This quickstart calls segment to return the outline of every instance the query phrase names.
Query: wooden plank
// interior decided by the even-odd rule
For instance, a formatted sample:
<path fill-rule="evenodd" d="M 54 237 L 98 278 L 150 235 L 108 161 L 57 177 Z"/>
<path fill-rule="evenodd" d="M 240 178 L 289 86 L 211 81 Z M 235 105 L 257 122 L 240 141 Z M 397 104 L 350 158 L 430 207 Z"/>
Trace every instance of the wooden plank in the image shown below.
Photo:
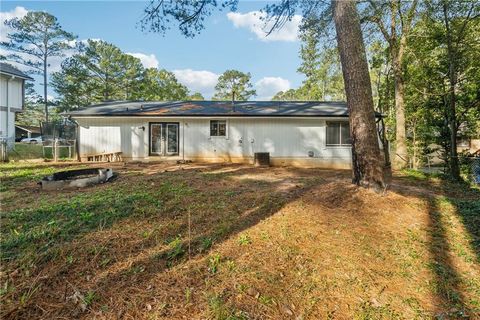
<path fill-rule="evenodd" d="M 83 156 L 85 158 L 88 163 L 89 161 L 96 162 L 100 162 L 98 161 L 104 162 L 108 162 L 121 161 L 122 157 L 121 158 L 122 152 L 109 152 L 107 153 L 92 154 Z"/>

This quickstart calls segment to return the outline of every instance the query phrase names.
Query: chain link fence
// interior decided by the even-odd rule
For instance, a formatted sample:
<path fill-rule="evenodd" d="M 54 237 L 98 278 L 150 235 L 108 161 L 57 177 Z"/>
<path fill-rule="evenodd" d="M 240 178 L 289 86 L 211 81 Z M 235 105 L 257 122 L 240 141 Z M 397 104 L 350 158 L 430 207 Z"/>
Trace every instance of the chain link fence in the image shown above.
<path fill-rule="evenodd" d="M 0 141 L 0 156 L 3 161 L 13 160 L 15 161 L 22 160 L 51 159 L 56 161 L 61 160 L 77 160 L 77 142 L 76 138 L 77 128 L 74 122 L 66 120 L 45 123 L 47 122 L 40 123 L 40 137 L 28 139 L 28 142 L 16 142 L 11 145 L 7 145 L 4 141 Z"/>
<path fill-rule="evenodd" d="M 68 159 L 74 159 L 76 156 L 76 151 L 77 147 L 76 142 L 76 125 L 72 122 L 66 119 L 58 122 L 45 122 L 41 123 L 41 127 L 43 150 L 43 158 L 50 154 L 55 161 L 63 158 Z"/>
<path fill-rule="evenodd" d="M 474 183 L 479 184 L 480 184 L 480 156 L 476 156 L 478 157 L 471 157 L 465 158 L 469 160 L 467 160 L 467 164 L 470 168 L 469 167 L 470 170 L 469 175 Z"/>

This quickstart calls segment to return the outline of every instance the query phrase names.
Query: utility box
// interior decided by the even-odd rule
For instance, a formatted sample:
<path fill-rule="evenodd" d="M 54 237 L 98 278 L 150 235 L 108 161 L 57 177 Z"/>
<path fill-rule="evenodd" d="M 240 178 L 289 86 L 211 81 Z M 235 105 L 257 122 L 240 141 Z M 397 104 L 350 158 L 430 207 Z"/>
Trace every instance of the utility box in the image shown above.
<path fill-rule="evenodd" d="M 270 156 L 268 152 L 258 152 L 254 153 L 254 166 L 270 166 Z"/>

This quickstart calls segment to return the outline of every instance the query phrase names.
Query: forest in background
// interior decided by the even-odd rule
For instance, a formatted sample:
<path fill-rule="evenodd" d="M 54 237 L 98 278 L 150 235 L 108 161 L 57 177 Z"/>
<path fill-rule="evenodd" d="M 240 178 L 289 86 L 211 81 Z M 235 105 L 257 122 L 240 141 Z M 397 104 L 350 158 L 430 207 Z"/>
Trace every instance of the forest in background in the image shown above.
<path fill-rule="evenodd" d="M 459 173 L 456 169 L 462 158 L 456 154 L 458 142 L 479 136 L 480 98 L 480 8 L 473 2 L 451 1 L 389 1 L 359 1 L 357 7 L 360 15 L 367 54 L 375 109 L 385 115 L 386 135 L 392 145 L 399 167 L 419 167 L 428 162 L 426 156 L 437 150 L 451 175 L 457 177 Z M 27 58 L 29 53 L 24 44 L 31 25 L 48 24 L 57 40 L 49 45 L 49 50 L 58 56 L 63 56 L 68 49 L 76 53 L 63 61 L 60 71 L 49 74 L 49 84 L 57 94 L 57 98 L 51 101 L 34 91 L 30 83 L 26 89 L 26 111 L 18 116 L 18 124 L 36 124 L 46 118 L 43 109 L 49 110 L 54 120 L 60 113 L 108 100 L 192 100 L 203 99 L 202 94 L 189 92 L 169 70 L 143 67 L 139 59 L 123 52 L 114 45 L 100 40 L 77 41 L 74 35 L 62 30 L 54 17 L 44 12 L 31 12 L 24 18 L 6 22 L 14 31 L 2 46 L 18 54 L 1 58 L 26 64 L 35 73 L 42 73 L 42 63 L 31 58 L 42 58 L 42 51 Z M 322 14 L 304 19 L 300 32 L 301 46 L 299 54 L 302 62 L 297 71 L 306 77 L 299 88 L 277 93 L 272 100 L 312 100 L 335 101 L 346 100 L 341 66 L 330 16 L 326 9 Z M 235 70 L 228 70 L 219 78 L 214 99 L 223 100 L 248 100 L 256 94 L 252 87 L 250 74 Z M 36 39 L 41 40 L 41 33 Z"/>
<path fill-rule="evenodd" d="M 452 161 L 459 161 L 462 165 L 462 155 L 456 155 L 457 145 L 472 138 L 480 138 L 480 8 L 475 2 L 455 1 L 369 1 L 358 1 L 357 7 L 361 18 L 368 61 L 375 109 L 385 116 L 387 138 L 405 161 L 400 167 L 408 166 L 416 168 L 426 165 L 428 155 L 438 152 L 448 170 L 452 172 Z M 330 25 L 329 16 L 325 14 L 304 21 L 301 31 L 302 46 L 299 53 L 302 62 L 297 71 L 304 75 L 305 79 L 299 88 L 278 92 L 272 100 L 346 100 L 341 66 L 333 29 Z M 398 143 L 404 144 L 405 151 L 398 151 Z M 459 172 L 453 172 L 454 177 Z"/>

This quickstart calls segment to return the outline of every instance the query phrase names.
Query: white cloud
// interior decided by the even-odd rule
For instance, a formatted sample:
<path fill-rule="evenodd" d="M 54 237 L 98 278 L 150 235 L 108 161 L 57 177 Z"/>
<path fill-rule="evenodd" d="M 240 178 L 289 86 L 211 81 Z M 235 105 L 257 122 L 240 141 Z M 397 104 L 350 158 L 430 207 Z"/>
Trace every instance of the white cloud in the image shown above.
<path fill-rule="evenodd" d="M 148 54 L 138 53 L 126 53 L 133 56 L 141 60 L 142 63 L 145 68 L 158 68 L 159 64 L 159 62 L 154 54 L 146 55 Z"/>
<path fill-rule="evenodd" d="M 15 18 L 21 18 L 27 14 L 28 10 L 23 7 L 15 7 L 15 9 L 8 11 L 0 12 L 0 21 L 1 25 L 0 36 L 0 41 L 8 41 L 7 35 L 10 31 L 11 33 L 11 28 L 8 27 L 4 25 L 5 20 L 9 20 Z"/>
<path fill-rule="evenodd" d="M 30 70 L 32 69 L 22 64 L 17 63 L 13 61 L 7 59 L 6 61 L 2 61 L 10 64 L 20 70 L 25 72 Z M 7 56 L 7 55 L 12 53 L 12 52 L 3 48 L 0 48 L 0 55 Z M 28 56 L 22 53 L 16 53 L 17 55 L 22 56 L 26 58 L 28 58 Z"/>
<path fill-rule="evenodd" d="M 233 12 L 227 13 L 227 17 L 233 24 L 237 28 L 247 28 L 256 35 L 259 40 L 268 42 L 269 41 L 288 41 L 290 42 L 298 40 L 298 36 L 299 26 L 303 17 L 299 15 L 294 15 L 291 20 L 286 22 L 282 28 L 276 30 L 266 37 L 268 31 L 269 31 L 273 25 L 274 21 L 269 21 L 266 23 L 261 19 L 266 17 L 266 13 L 258 11 L 252 11 L 244 14 Z"/>
<path fill-rule="evenodd" d="M 290 84 L 289 80 L 278 77 L 265 77 L 255 83 L 255 87 L 257 92 L 257 100 L 270 100 L 277 92 L 281 91 L 285 91 L 290 89 Z"/>
<path fill-rule="evenodd" d="M 212 72 L 203 70 L 201 71 L 189 69 L 181 69 L 177 70 L 172 70 L 178 80 L 187 87 L 190 91 L 195 92 L 200 92 L 206 99 L 211 98 L 214 92 L 214 88 L 218 81 L 219 75 Z"/>

